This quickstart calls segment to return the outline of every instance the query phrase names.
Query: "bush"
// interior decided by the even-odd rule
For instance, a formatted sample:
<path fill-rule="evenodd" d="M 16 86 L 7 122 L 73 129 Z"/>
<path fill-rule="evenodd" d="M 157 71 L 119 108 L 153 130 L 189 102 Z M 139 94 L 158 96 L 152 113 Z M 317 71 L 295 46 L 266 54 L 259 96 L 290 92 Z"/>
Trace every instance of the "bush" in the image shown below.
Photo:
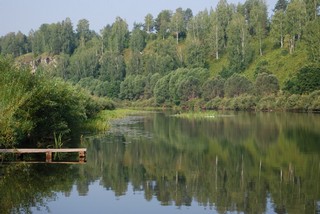
<path fill-rule="evenodd" d="M 223 99 L 219 97 L 215 97 L 215 98 L 206 103 L 205 106 L 207 109 L 215 110 L 219 110 L 221 105 L 222 100 Z"/>
<path fill-rule="evenodd" d="M 304 67 L 300 69 L 297 75 L 285 82 L 284 90 L 287 91 L 292 94 L 300 94 L 309 93 L 316 90 L 320 90 L 320 67 L 319 67 L 315 65 L 310 65 Z"/>
<path fill-rule="evenodd" d="M 0 58 L 0 74 L 2 77 L 0 81 L 0 97 L 1 101 L 0 108 L 2 114 L 0 117 L 0 146 L 9 147 L 17 145 L 29 136 L 29 140 L 34 142 L 43 141 L 49 138 L 53 138 L 53 133 L 61 134 L 66 136 L 73 130 L 79 127 L 80 123 L 93 116 L 102 109 L 107 108 L 114 108 L 113 104 L 107 100 L 100 101 L 98 102 L 86 93 L 61 80 L 55 79 L 50 81 L 41 76 L 33 75 L 27 70 L 23 70 L 14 67 L 12 62 L 6 59 Z"/>
<path fill-rule="evenodd" d="M 31 74 L 22 69 L 16 68 L 12 59 L 4 58 L 0 56 L 0 76 L 1 74 L 0 83 L 0 127 L 0 146 L 9 147 L 16 145 L 20 141 L 24 139 L 26 135 L 32 128 L 32 124 L 30 120 L 23 119 L 28 117 L 28 113 L 21 110 L 21 107 L 23 107 L 29 98 L 31 100 L 34 89 L 35 81 Z"/>
<path fill-rule="evenodd" d="M 279 84 L 278 80 L 275 75 L 270 74 L 266 73 L 260 73 L 257 77 L 255 83 L 255 88 L 257 95 L 263 95 L 261 96 L 273 94 L 278 92 L 279 90 Z"/>
<path fill-rule="evenodd" d="M 251 82 L 245 77 L 238 74 L 234 74 L 229 78 L 227 79 L 224 85 L 224 91 L 226 95 L 226 96 L 231 97 L 239 96 L 239 95 L 247 93 L 248 94 L 252 92 L 253 87 Z"/>
<path fill-rule="evenodd" d="M 264 97 L 260 99 L 257 105 L 257 110 L 267 111 L 274 110 L 277 108 L 276 100 L 276 96 L 274 95 L 270 95 L 265 97 Z"/>
<path fill-rule="evenodd" d="M 313 92 L 309 95 L 310 105 L 308 106 L 308 110 L 311 111 L 320 111 L 320 90 L 318 90 Z"/>

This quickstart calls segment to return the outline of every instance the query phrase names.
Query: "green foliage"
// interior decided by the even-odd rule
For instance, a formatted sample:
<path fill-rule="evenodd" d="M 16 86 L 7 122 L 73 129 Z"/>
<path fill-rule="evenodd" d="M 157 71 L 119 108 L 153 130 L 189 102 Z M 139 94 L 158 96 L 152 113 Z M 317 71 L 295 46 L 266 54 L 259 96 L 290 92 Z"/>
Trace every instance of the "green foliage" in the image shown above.
<path fill-rule="evenodd" d="M 97 113 L 100 109 L 105 108 L 108 104 L 99 104 L 96 102 L 85 93 L 80 90 L 75 89 L 73 86 L 58 79 L 48 80 L 41 76 L 31 74 L 30 71 L 17 68 L 12 65 L 12 61 L 0 57 L 0 70 L 1 74 L 0 95 L 1 100 L 0 109 L 2 113 L 0 119 L 1 128 L 0 133 L 0 146 L 9 147 L 20 144 L 28 137 L 28 141 L 35 142 L 43 141 L 48 138 L 52 138 L 54 132 L 67 136 L 73 130 L 79 127 L 79 124 Z"/>
<path fill-rule="evenodd" d="M 248 94 L 252 93 L 253 87 L 251 82 L 245 77 L 241 75 L 237 74 L 233 74 L 230 78 L 227 79 L 224 85 L 224 91 L 226 96 L 229 97 L 234 97 L 238 96 L 242 94 Z"/>
<path fill-rule="evenodd" d="M 216 97 L 223 97 L 224 95 L 224 89 L 225 79 L 219 76 L 215 77 L 217 78 L 211 79 L 213 78 L 206 80 L 202 86 L 202 98 L 207 101 L 208 101 Z"/>
<path fill-rule="evenodd" d="M 112 53 L 105 53 L 102 57 L 101 67 L 99 71 L 99 78 L 104 81 L 114 82 L 117 81 L 121 81 L 124 79 L 125 75 L 125 64 L 123 55 L 120 54 L 115 52 L 110 52 Z"/>
<path fill-rule="evenodd" d="M 207 55 L 205 46 L 198 40 L 188 40 L 185 49 L 186 52 L 185 61 L 184 63 L 190 68 L 196 68 L 201 67 L 205 68 L 208 67 L 206 59 L 206 55 Z"/>
<path fill-rule="evenodd" d="M 174 38 L 169 38 L 165 40 L 160 39 L 150 42 L 143 53 L 143 60 L 145 65 L 145 69 L 144 69 L 146 73 L 158 73 L 162 75 L 164 75 L 170 72 L 171 71 L 176 70 L 180 65 L 181 67 L 181 62 L 178 57 L 176 46 L 176 44 Z"/>
<path fill-rule="evenodd" d="M 112 26 L 110 38 L 110 45 L 108 50 L 117 53 L 122 53 L 124 49 L 128 46 L 128 34 L 129 36 L 128 26 L 126 22 L 126 21 L 119 17 L 118 16 Z"/>
<path fill-rule="evenodd" d="M 144 97 L 144 91 L 147 79 L 147 78 L 141 75 L 135 75 L 137 76 L 130 75 L 132 76 L 127 76 L 125 80 L 122 83 L 121 81 L 120 90 L 120 98 L 122 99 L 133 100 L 140 99 Z"/>
<path fill-rule="evenodd" d="M 90 25 L 88 20 L 86 19 L 80 19 L 78 22 L 76 31 L 77 33 L 77 38 L 80 46 L 85 46 L 86 42 L 87 42 L 92 38 L 93 34 L 93 33 L 90 29 L 89 25 Z"/>
<path fill-rule="evenodd" d="M 271 74 L 264 73 L 260 73 L 257 77 L 255 83 L 255 90 L 258 96 L 259 95 L 268 95 L 276 93 L 279 91 L 279 84 L 277 79 L 275 75 Z"/>
<path fill-rule="evenodd" d="M 130 49 L 134 52 L 142 52 L 146 45 L 146 38 L 147 36 L 145 32 L 138 28 L 137 28 L 132 31 L 130 39 L 129 44 Z"/>
<path fill-rule="evenodd" d="M 296 76 L 288 80 L 285 84 L 284 90 L 288 91 L 289 93 L 296 94 L 310 93 L 311 92 L 320 89 L 320 68 L 316 65 L 310 65 L 304 67 L 300 69 Z"/>
<path fill-rule="evenodd" d="M 28 120 L 28 113 L 21 110 L 29 100 L 33 97 L 34 90 L 34 84 L 35 82 L 32 76 L 22 69 L 17 69 L 13 64 L 13 60 L 7 59 L 0 56 L 0 76 L 1 74 L 0 83 L 0 127 L 0 147 L 10 147 L 14 145 L 17 145 L 19 141 L 23 140 L 26 136 L 32 129 L 33 125 L 32 121 Z"/>
<path fill-rule="evenodd" d="M 69 80 L 70 79 L 76 82 L 80 80 L 82 78 L 91 77 L 89 76 L 97 77 L 100 65 L 99 64 L 99 58 L 97 57 L 98 49 L 99 51 L 98 41 L 93 39 L 84 46 L 80 46 L 70 58 L 70 69 L 67 76 Z"/>
<path fill-rule="evenodd" d="M 169 100 L 170 96 L 169 93 L 169 89 L 170 75 L 167 75 L 158 80 L 154 88 L 154 92 L 155 100 L 157 104 L 161 104 L 165 103 L 166 100 Z"/>
<path fill-rule="evenodd" d="M 158 33 L 159 38 L 164 39 L 168 36 L 169 27 L 170 23 L 170 20 L 172 15 L 172 11 L 168 10 L 164 10 L 160 12 L 155 20 L 155 28 Z"/>
<path fill-rule="evenodd" d="M 170 100 L 174 103 L 178 105 L 182 102 L 183 102 L 197 98 L 201 97 L 200 88 L 201 86 L 208 76 L 208 71 L 205 69 L 200 68 L 197 68 L 193 69 L 179 69 L 170 73 L 168 75 L 170 79 L 168 87 L 169 94 Z"/>
<path fill-rule="evenodd" d="M 310 23 L 309 21 L 306 27 L 306 31 L 304 37 L 306 41 L 307 45 L 308 55 L 310 60 L 315 63 L 320 63 L 320 50 L 318 45 L 320 42 L 320 18 L 318 18 Z"/>
<path fill-rule="evenodd" d="M 235 14 L 228 27 L 228 42 L 229 40 L 228 48 L 229 70 L 233 73 L 237 73 L 241 72 L 245 69 L 246 69 L 249 64 L 252 60 L 253 51 L 249 45 L 250 37 L 247 24 L 244 16 L 238 13 L 236 14 Z"/>
<path fill-rule="evenodd" d="M 27 36 L 23 34 L 19 31 L 17 34 L 13 33 L 9 33 L 0 39 L 0 53 L 4 55 L 9 55 L 11 54 L 16 57 L 28 53 L 30 50 L 30 43 L 27 39 Z"/>

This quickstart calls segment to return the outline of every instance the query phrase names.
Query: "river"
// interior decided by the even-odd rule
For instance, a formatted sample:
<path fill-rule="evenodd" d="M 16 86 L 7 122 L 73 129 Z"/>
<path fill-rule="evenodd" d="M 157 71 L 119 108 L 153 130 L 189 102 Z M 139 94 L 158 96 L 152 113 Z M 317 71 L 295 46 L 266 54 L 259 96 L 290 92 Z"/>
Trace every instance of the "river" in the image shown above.
<path fill-rule="evenodd" d="M 25 163 L 0 165 L 0 213 L 150 213 L 280 213 L 320 213 L 320 114 L 244 112 L 218 112 L 215 117 L 188 119 L 173 117 L 169 112 L 142 112 L 113 122 L 111 128 L 107 133 L 96 135 L 85 135 L 82 139 L 82 146 L 87 147 L 87 162 L 83 164 L 37 164 Z"/>

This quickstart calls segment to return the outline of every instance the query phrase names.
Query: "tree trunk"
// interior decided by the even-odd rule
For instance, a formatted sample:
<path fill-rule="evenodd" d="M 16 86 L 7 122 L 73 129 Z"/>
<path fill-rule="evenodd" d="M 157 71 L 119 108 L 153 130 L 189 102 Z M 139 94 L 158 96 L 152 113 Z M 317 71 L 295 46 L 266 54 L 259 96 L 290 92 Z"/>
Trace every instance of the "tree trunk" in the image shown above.
<path fill-rule="evenodd" d="M 242 45 L 241 43 L 242 49 L 242 62 L 244 62 L 245 56 L 245 30 L 246 29 L 242 28 L 242 40 L 241 38 L 242 42 Z"/>
<path fill-rule="evenodd" d="M 179 32 L 177 30 L 176 35 L 176 41 L 178 45 L 179 42 Z"/>
<path fill-rule="evenodd" d="M 260 36 L 259 42 L 260 48 L 259 47 L 260 51 L 260 56 L 263 56 L 262 47 L 262 40 Z"/>
<path fill-rule="evenodd" d="M 295 41 L 295 36 L 292 36 L 290 40 L 290 46 L 289 51 L 291 55 L 294 51 L 295 46 L 294 48 L 295 45 L 294 43 Z"/>
<path fill-rule="evenodd" d="M 216 58 L 218 61 L 219 57 L 219 43 L 218 32 L 219 28 L 218 30 L 218 25 L 216 25 Z"/>

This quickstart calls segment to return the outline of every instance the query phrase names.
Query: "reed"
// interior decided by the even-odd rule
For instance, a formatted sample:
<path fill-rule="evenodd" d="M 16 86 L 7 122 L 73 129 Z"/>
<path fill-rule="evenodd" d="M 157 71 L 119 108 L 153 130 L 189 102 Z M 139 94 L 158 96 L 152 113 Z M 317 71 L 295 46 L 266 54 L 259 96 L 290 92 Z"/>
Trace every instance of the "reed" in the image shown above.
<path fill-rule="evenodd" d="M 54 148 L 57 149 L 58 149 L 62 148 L 63 144 L 62 140 L 63 134 L 61 133 L 60 132 L 57 136 L 56 132 L 53 133 L 54 137 Z M 54 160 L 61 160 L 62 158 L 62 154 L 60 153 L 54 153 Z"/>

